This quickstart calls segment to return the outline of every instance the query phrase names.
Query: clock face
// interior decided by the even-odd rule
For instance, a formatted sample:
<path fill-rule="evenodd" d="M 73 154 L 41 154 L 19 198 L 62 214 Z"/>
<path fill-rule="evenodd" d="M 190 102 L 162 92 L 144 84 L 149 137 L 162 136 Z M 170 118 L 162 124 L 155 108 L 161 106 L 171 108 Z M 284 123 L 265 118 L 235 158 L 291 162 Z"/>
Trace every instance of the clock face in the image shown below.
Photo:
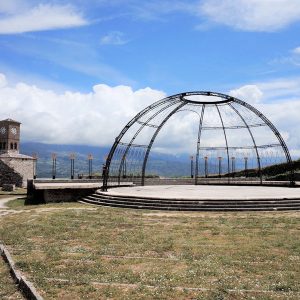
<path fill-rule="evenodd" d="M 5 127 L 1 127 L 0 130 L 0 132 L 3 136 L 6 132 L 6 128 Z"/>
<path fill-rule="evenodd" d="M 11 128 L 11 133 L 14 135 L 18 134 L 17 133 L 17 129 L 14 127 Z"/>

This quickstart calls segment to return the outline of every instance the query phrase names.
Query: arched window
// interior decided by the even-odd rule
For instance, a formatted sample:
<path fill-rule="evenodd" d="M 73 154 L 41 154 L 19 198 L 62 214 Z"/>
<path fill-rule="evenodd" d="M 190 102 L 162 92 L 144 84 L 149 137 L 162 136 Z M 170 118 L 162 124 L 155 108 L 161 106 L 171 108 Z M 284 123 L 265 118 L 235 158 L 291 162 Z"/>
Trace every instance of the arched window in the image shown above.
<path fill-rule="evenodd" d="M 14 146 L 12 142 L 10 145 L 10 149 L 13 150 L 14 148 Z"/>
<path fill-rule="evenodd" d="M 18 146 L 17 148 L 17 143 L 14 144 L 14 149 L 17 150 Z"/>
<path fill-rule="evenodd" d="M 1 141 L 0 146 L 0 150 L 2 150 L 2 145 L 3 145 Z"/>
<path fill-rule="evenodd" d="M 6 147 L 6 142 L 3 142 L 3 148 L 5 151 Z"/>

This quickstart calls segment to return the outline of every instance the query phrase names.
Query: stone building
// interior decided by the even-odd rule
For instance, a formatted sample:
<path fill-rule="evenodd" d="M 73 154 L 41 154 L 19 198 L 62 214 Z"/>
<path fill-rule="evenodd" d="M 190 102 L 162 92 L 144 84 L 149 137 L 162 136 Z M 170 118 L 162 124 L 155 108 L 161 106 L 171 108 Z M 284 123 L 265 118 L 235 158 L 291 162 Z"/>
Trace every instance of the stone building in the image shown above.
<path fill-rule="evenodd" d="M 21 123 L 11 119 L 8 119 L 0 121 L 0 187 L 4 184 L 14 184 L 19 187 L 26 187 L 27 183 L 27 179 L 32 179 L 34 175 L 35 161 L 32 157 L 25 155 L 19 153 L 20 147 L 20 127 Z"/>

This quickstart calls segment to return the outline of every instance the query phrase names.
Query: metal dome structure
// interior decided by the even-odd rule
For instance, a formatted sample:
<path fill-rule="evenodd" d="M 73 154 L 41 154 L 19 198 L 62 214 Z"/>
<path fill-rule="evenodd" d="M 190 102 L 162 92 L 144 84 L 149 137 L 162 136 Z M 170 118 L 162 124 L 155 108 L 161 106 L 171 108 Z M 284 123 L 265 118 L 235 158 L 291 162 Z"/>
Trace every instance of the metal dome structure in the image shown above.
<path fill-rule="evenodd" d="M 250 104 L 231 96 L 214 92 L 201 91 L 181 93 L 162 99 L 145 108 L 129 121 L 117 137 L 107 157 L 103 172 L 103 189 L 110 185 L 121 185 L 127 182 L 132 182 L 138 185 L 145 185 L 151 174 L 151 155 L 171 144 L 173 149 L 179 149 L 191 153 L 191 163 L 193 184 L 267 184 L 283 182 L 278 173 L 285 173 L 285 184 L 294 185 L 293 165 L 289 151 L 280 133 L 270 121 L 260 112 Z"/>

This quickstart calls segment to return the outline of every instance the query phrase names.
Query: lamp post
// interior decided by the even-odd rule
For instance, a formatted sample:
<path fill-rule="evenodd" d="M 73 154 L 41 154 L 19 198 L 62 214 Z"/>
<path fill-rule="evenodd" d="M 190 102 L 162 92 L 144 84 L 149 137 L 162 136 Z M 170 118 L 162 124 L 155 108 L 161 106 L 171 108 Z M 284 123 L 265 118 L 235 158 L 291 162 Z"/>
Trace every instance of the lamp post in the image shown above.
<path fill-rule="evenodd" d="M 92 162 L 93 158 L 92 154 L 89 154 L 88 157 L 89 171 L 89 179 L 92 179 Z"/>
<path fill-rule="evenodd" d="M 194 160 L 193 162 L 194 158 L 191 154 L 190 158 L 191 162 L 191 178 L 193 178 L 194 177 L 193 172 L 193 164 Z"/>
<path fill-rule="evenodd" d="M 218 161 L 219 171 L 219 178 L 221 178 L 222 170 L 222 157 L 218 157 Z"/>
<path fill-rule="evenodd" d="M 72 153 L 70 155 L 71 171 L 71 179 L 74 179 L 74 167 L 75 155 L 76 154 Z"/>
<path fill-rule="evenodd" d="M 33 156 L 33 179 L 36 179 L 36 173 L 37 161 L 38 157 L 36 153 L 33 153 L 32 158 Z"/>
<path fill-rule="evenodd" d="M 248 157 L 244 157 L 244 166 L 245 176 L 247 179 L 248 175 Z"/>
<path fill-rule="evenodd" d="M 231 165 L 232 169 L 232 176 L 235 177 L 235 157 L 233 157 L 235 156 L 231 157 L 232 163 L 232 167 Z"/>
<path fill-rule="evenodd" d="M 55 179 L 56 177 L 56 161 L 57 157 L 56 153 L 52 153 L 51 158 L 52 156 L 52 179 Z"/>
<path fill-rule="evenodd" d="M 123 164 L 122 172 L 123 171 L 122 177 L 125 178 L 127 177 L 127 170 L 126 157 L 124 157 Z"/>
<path fill-rule="evenodd" d="M 207 179 L 208 175 L 208 156 L 206 156 L 204 157 L 205 163 L 205 176 Z"/>

